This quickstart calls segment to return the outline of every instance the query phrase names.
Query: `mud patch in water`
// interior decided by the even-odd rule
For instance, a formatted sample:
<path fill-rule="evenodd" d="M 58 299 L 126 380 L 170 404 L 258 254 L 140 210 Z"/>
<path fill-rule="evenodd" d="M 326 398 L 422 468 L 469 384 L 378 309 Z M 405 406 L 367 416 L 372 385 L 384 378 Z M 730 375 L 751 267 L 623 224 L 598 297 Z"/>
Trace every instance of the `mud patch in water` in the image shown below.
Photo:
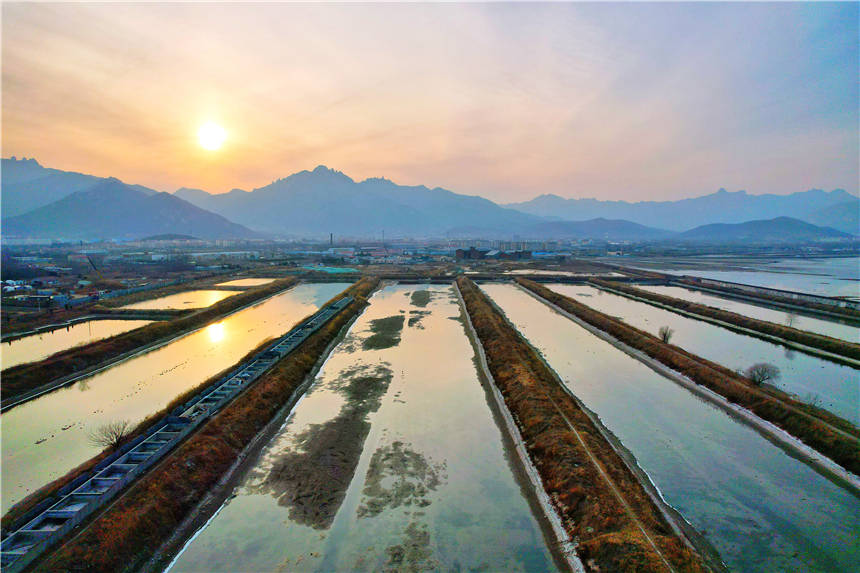
<path fill-rule="evenodd" d="M 422 319 L 426 316 L 431 314 L 433 312 L 431 311 L 411 310 L 409 313 L 408 326 L 413 327 L 424 330 L 424 327 L 421 323 Z"/>
<path fill-rule="evenodd" d="M 343 501 L 357 466 L 370 426 L 366 416 L 378 409 L 392 379 L 392 371 L 385 364 L 357 366 L 347 371 L 333 383 L 333 388 L 347 399 L 337 416 L 322 424 L 313 424 L 296 437 L 296 447 L 301 451 L 291 451 L 279 457 L 263 482 L 250 488 L 253 493 L 262 493 L 274 496 L 280 505 L 289 508 L 289 516 L 292 521 L 318 529 L 326 529 L 330 527 Z"/>
<path fill-rule="evenodd" d="M 432 298 L 432 293 L 428 290 L 420 290 L 414 291 L 411 295 L 411 304 L 414 306 L 421 307 L 422 308 L 427 306 Z"/>
<path fill-rule="evenodd" d="M 370 326 L 371 336 L 363 340 L 363 350 L 378 350 L 390 348 L 399 344 L 405 320 L 405 316 L 401 315 L 395 315 L 388 317 L 372 320 Z"/>
<path fill-rule="evenodd" d="M 432 557 L 430 533 L 426 524 L 421 524 L 411 521 L 402 534 L 402 542 L 386 548 L 387 559 L 382 571 L 389 572 L 399 572 L 404 571 L 409 572 L 430 571 L 439 569 L 439 563 Z"/>
<path fill-rule="evenodd" d="M 379 447 L 372 456 L 366 477 L 362 501 L 357 510 L 358 518 L 377 516 L 386 509 L 413 506 L 420 508 L 430 505 L 429 494 L 447 481 L 446 463 L 435 463 L 403 442 L 395 441 L 391 445 Z"/>

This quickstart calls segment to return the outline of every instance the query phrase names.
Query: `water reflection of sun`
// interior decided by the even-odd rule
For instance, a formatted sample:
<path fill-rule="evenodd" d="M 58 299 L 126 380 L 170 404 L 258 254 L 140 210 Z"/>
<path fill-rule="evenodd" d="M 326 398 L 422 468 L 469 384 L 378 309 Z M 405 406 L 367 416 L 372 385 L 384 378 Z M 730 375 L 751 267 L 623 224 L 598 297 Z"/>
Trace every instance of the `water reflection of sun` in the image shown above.
<path fill-rule="evenodd" d="M 226 336 L 226 332 L 224 323 L 220 322 L 208 326 L 206 330 L 212 342 L 221 342 Z"/>

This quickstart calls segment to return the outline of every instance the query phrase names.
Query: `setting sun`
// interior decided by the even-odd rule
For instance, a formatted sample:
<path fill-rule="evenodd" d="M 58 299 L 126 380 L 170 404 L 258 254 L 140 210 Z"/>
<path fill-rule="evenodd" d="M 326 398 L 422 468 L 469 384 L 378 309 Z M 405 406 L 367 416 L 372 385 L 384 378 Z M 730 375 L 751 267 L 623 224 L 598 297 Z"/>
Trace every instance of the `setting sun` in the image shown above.
<path fill-rule="evenodd" d="M 208 122 L 201 126 L 198 132 L 198 137 L 200 145 L 207 150 L 216 150 L 220 148 L 226 138 L 226 130 L 219 125 L 212 122 Z"/>

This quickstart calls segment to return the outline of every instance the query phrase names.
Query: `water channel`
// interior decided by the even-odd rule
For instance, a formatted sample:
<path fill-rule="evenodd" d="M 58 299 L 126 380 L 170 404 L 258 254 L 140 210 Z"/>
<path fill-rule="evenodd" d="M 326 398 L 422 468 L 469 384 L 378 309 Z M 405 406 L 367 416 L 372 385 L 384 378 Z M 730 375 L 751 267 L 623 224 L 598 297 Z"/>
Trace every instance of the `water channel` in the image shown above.
<path fill-rule="evenodd" d="M 603 291 L 587 285 L 556 285 L 547 285 L 552 289 L 604 313 L 621 319 L 633 326 L 657 336 L 661 326 L 669 326 L 674 332 L 670 342 L 688 351 L 732 369 L 746 369 L 754 364 L 763 362 L 773 364 L 779 368 L 781 376 L 774 385 L 808 403 L 815 403 L 855 424 L 860 423 L 860 372 L 856 369 L 756 338 L 734 332 L 716 325 L 688 317 L 641 302 Z"/>
<path fill-rule="evenodd" d="M 248 287 L 259 286 L 271 283 L 277 279 L 272 278 L 246 278 L 242 279 L 237 279 L 217 284 L 219 286 Z"/>
<path fill-rule="evenodd" d="M 347 287 L 348 283 L 302 284 L 162 346 L 23 404 L 3 413 L 2 474 L 2 513 L 35 489 L 61 476 L 98 453 L 100 449 L 89 442 L 88 435 L 105 422 L 125 420 L 136 423 L 167 405 L 172 399 L 232 365 L 265 340 L 285 333 L 298 321 L 317 310 L 319 306 Z"/>
<path fill-rule="evenodd" d="M 125 309 L 150 310 L 180 310 L 204 308 L 238 293 L 236 291 L 216 290 L 193 290 L 141 301 L 119 307 Z"/>
<path fill-rule="evenodd" d="M 568 386 L 626 446 L 666 499 L 715 547 L 731 570 L 748 572 L 803 571 L 854 571 L 860 561 L 860 500 L 777 447 L 750 428 L 577 325 L 513 285 L 488 284 L 481 287 L 499 305 L 524 336 L 539 350 Z"/>
<path fill-rule="evenodd" d="M 476 369 L 473 350 L 466 334 L 452 286 L 390 286 L 372 296 L 371 304 L 332 353 L 306 395 L 219 512 L 186 546 L 173 564 L 172 571 L 425 571 L 544 571 L 555 569 L 537 522 L 513 474 Z"/>
<path fill-rule="evenodd" d="M 637 288 L 680 299 L 733 312 L 748 317 L 766 321 L 828 336 L 860 344 L 860 327 L 798 314 L 788 310 L 779 310 L 772 308 L 721 297 L 701 291 L 681 287 L 656 285 L 637 285 Z"/>
<path fill-rule="evenodd" d="M 9 342 L 3 342 L 0 351 L 0 363 L 4 369 L 20 364 L 41 360 L 55 353 L 77 346 L 86 344 L 132 330 L 150 323 L 150 320 L 90 320 L 69 326 L 16 339 Z"/>

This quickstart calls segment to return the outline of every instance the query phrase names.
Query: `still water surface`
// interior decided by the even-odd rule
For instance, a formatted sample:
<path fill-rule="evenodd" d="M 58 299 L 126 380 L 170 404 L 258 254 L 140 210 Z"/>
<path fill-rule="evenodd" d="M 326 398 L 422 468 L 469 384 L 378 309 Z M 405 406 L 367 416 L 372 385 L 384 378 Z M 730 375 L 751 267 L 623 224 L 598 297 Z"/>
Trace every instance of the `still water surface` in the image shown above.
<path fill-rule="evenodd" d="M 765 287 L 816 294 L 824 296 L 844 297 L 860 301 L 860 257 L 800 259 L 796 258 L 761 260 L 739 258 L 717 258 L 699 257 L 686 259 L 680 258 L 676 260 L 681 265 L 675 265 L 670 261 L 657 262 L 646 260 L 634 261 L 633 265 L 651 269 L 662 270 L 671 274 L 687 275 Z M 689 264 L 702 265 L 702 269 L 688 268 Z"/>
<path fill-rule="evenodd" d="M 584 285 L 548 285 L 552 290 L 571 297 L 608 315 L 619 318 L 633 326 L 655 335 L 661 326 L 669 326 L 674 332 L 671 339 L 672 344 L 731 369 L 745 369 L 754 364 L 764 362 L 778 366 L 782 376 L 774 385 L 808 403 L 816 403 L 855 424 L 860 423 L 860 370 L 813 356 L 756 338 L 737 333 L 715 325 Z"/>
<path fill-rule="evenodd" d="M 725 298 L 696 290 L 673 286 L 651 285 L 636 285 L 641 289 L 737 313 L 743 316 L 771 322 L 860 344 L 860 329 L 859 327 L 797 314 L 786 310 L 779 310 Z"/>
<path fill-rule="evenodd" d="M 31 492 L 97 454 L 101 450 L 89 443 L 88 436 L 93 430 L 106 422 L 124 420 L 136 423 L 167 405 L 172 399 L 232 365 L 265 340 L 285 333 L 298 321 L 315 311 L 322 304 L 347 287 L 347 283 L 302 284 L 165 345 L 14 408 L 3 414 L 2 467 L 2 513 Z"/>
<path fill-rule="evenodd" d="M 0 363 L 4 369 L 20 364 L 41 360 L 53 354 L 70 348 L 106 338 L 141 327 L 152 322 L 147 320 L 90 320 L 54 330 L 20 338 L 12 341 L 3 343 L 0 352 Z"/>
<path fill-rule="evenodd" d="M 242 279 L 237 279 L 221 283 L 216 286 L 234 286 L 238 287 L 242 286 L 249 287 L 255 286 L 259 286 L 273 282 L 273 281 L 277 279 L 271 278 L 246 278 Z"/>
<path fill-rule="evenodd" d="M 832 483 L 749 428 L 589 332 L 512 285 L 487 285 L 481 286 L 503 310 L 520 331 L 536 346 L 572 391 L 591 409 L 631 452 L 664 496 L 718 551 L 731 570 L 744 572 L 855 571 L 860 560 L 860 501 L 844 489 Z"/>
<path fill-rule="evenodd" d="M 173 571 L 531 571 L 555 570 L 541 531 L 513 476 L 474 363 L 474 352 L 466 336 L 452 287 L 389 286 L 372 297 L 371 304 L 329 358 L 310 389 L 229 500 L 174 561 Z"/>
<path fill-rule="evenodd" d="M 124 309 L 157 310 L 178 310 L 204 308 L 238 293 L 234 291 L 211 290 L 192 290 L 148 300 L 141 301 L 120 307 Z"/>

